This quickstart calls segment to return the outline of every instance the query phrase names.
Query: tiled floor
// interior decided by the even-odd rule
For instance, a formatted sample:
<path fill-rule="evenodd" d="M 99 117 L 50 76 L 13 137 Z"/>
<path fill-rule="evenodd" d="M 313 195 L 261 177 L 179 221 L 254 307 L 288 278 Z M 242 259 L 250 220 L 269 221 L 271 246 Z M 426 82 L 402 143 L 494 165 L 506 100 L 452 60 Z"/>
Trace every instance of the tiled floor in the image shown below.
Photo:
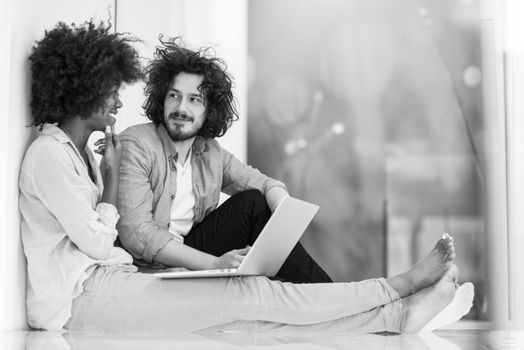
<path fill-rule="evenodd" d="M 130 335 L 84 334 L 45 332 L 34 331 L 5 333 L 0 336 L 2 349 L 16 350 L 20 349 L 33 350 L 37 349 L 62 350 L 102 349 L 106 350 L 161 349 L 261 349 L 270 348 L 271 350 L 290 349 L 306 350 L 311 349 L 364 349 L 369 350 L 382 349 L 392 350 L 403 349 L 429 350 L 524 349 L 524 332 L 464 330 L 445 330 L 427 334 L 413 335 L 386 335 L 325 333 L 305 334 L 238 333 L 183 333 L 160 337 L 140 338 Z"/>

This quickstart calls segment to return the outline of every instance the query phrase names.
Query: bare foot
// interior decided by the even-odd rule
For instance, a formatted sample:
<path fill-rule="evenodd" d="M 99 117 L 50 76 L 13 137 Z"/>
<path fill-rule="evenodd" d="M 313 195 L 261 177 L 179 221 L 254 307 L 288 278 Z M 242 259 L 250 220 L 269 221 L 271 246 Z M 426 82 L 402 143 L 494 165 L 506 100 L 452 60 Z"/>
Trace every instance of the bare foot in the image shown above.
<path fill-rule="evenodd" d="M 438 314 L 425 325 L 421 332 L 430 332 L 438 328 L 448 325 L 457 321 L 467 314 L 470 311 L 473 304 L 474 294 L 474 287 L 472 283 L 468 282 L 463 284 L 455 291 L 455 295 L 451 303 L 448 305 Z"/>
<path fill-rule="evenodd" d="M 453 299 L 455 295 L 455 283 L 457 278 L 458 270 L 457 266 L 453 264 L 449 268 L 439 281 L 431 286 L 415 294 L 404 299 L 404 306 L 403 319 L 401 327 L 401 333 L 417 333 L 423 329 L 425 325 L 444 309 Z"/>
<path fill-rule="evenodd" d="M 452 264 L 455 257 L 453 239 L 449 236 L 439 240 L 429 254 L 417 263 L 408 271 L 394 277 L 386 279 L 387 281 L 398 293 L 401 298 L 414 294 L 436 283 L 446 272 Z"/>

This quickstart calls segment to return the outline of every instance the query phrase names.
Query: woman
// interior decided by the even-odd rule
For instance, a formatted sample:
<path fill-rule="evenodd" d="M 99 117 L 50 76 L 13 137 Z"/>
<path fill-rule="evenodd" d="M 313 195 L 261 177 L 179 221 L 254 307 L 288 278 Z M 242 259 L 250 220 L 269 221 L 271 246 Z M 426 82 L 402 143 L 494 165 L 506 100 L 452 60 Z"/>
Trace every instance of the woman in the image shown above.
<path fill-rule="evenodd" d="M 111 130 L 118 110 L 122 105 L 117 93 L 121 84 L 134 82 L 141 77 L 138 55 L 131 45 L 132 39 L 121 34 L 111 34 L 106 27 L 88 22 L 81 26 L 59 24 L 38 42 L 31 55 L 33 124 L 41 128 L 41 134 L 28 149 L 21 168 L 19 205 L 22 216 L 22 236 L 27 262 L 27 311 L 29 324 L 35 328 L 145 333 L 218 329 L 243 330 L 280 329 L 335 330 L 377 332 L 417 332 L 454 298 L 457 269 L 453 262 L 455 254 L 452 239 L 441 239 L 429 255 L 407 272 L 391 278 L 348 283 L 294 285 L 257 277 L 180 280 L 160 280 L 149 274 L 138 273 L 129 254 L 113 245 L 118 233 L 114 228 L 119 216 L 116 208 L 117 178 L 121 148 L 118 138 Z M 94 131 L 105 131 L 105 138 L 95 144 L 104 158 L 105 170 L 103 178 L 86 142 Z"/>

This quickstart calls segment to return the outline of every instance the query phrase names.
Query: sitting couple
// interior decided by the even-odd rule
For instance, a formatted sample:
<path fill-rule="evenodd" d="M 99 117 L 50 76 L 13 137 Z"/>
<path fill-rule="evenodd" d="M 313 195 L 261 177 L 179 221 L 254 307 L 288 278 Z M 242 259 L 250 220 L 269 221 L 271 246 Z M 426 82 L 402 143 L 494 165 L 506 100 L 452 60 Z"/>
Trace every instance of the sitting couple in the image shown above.
<path fill-rule="evenodd" d="M 161 280 L 136 268 L 159 268 L 182 266 L 191 269 L 229 268 L 238 266 L 278 204 L 288 194 L 285 186 L 238 160 L 214 139 L 223 135 L 238 116 L 232 92 L 232 82 L 221 60 L 209 56 L 206 50 L 190 51 L 175 40 L 162 41 L 144 75 L 132 43 L 134 39 L 91 21 L 79 26 L 60 23 L 37 42 L 30 57 L 32 78 L 31 103 L 33 123 L 42 132 L 26 151 L 19 178 L 22 240 L 27 261 L 27 314 L 29 323 L 33 328 L 145 333 L 214 329 L 227 330 L 297 329 L 405 333 L 419 332 L 444 309 L 453 321 L 466 314 L 470 306 L 466 301 L 454 305 L 458 269 L 453 263 L 455 255 L 452 238 L 440 239 L 431 252 L 408 271 L 397 276 L 346 283 L 335 283 L 298 243 L 273 280 L 262 276 L 225 278 Z M 146 76 L 145 113 L 152 123 L 132 126 L 118 136 L 112 131 L 117 111 L 123 105 L 118 96 L 121 85 L 135 82 Z M 105 131 L 105 138 L 95 142 L 102 157 L 102 173 L 86 143 L 93 131 Z M 217 208 L 220 191 L 232 196 Z M 123 249 L 114 245 L 117 236 Z"/>

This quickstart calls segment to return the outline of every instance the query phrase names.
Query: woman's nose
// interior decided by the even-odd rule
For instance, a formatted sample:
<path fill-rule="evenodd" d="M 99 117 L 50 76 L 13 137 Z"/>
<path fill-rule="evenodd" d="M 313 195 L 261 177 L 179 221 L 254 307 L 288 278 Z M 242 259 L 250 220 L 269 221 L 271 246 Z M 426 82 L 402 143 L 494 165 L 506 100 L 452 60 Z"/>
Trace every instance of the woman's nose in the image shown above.
<path fill-rule="evenodd" d="M 117 97 L 115 101 L 115 108 L 118 108 L 116 109 L 123 107 L 123 104 L 121 100 L 119 100 L 121 99 Z"/>

